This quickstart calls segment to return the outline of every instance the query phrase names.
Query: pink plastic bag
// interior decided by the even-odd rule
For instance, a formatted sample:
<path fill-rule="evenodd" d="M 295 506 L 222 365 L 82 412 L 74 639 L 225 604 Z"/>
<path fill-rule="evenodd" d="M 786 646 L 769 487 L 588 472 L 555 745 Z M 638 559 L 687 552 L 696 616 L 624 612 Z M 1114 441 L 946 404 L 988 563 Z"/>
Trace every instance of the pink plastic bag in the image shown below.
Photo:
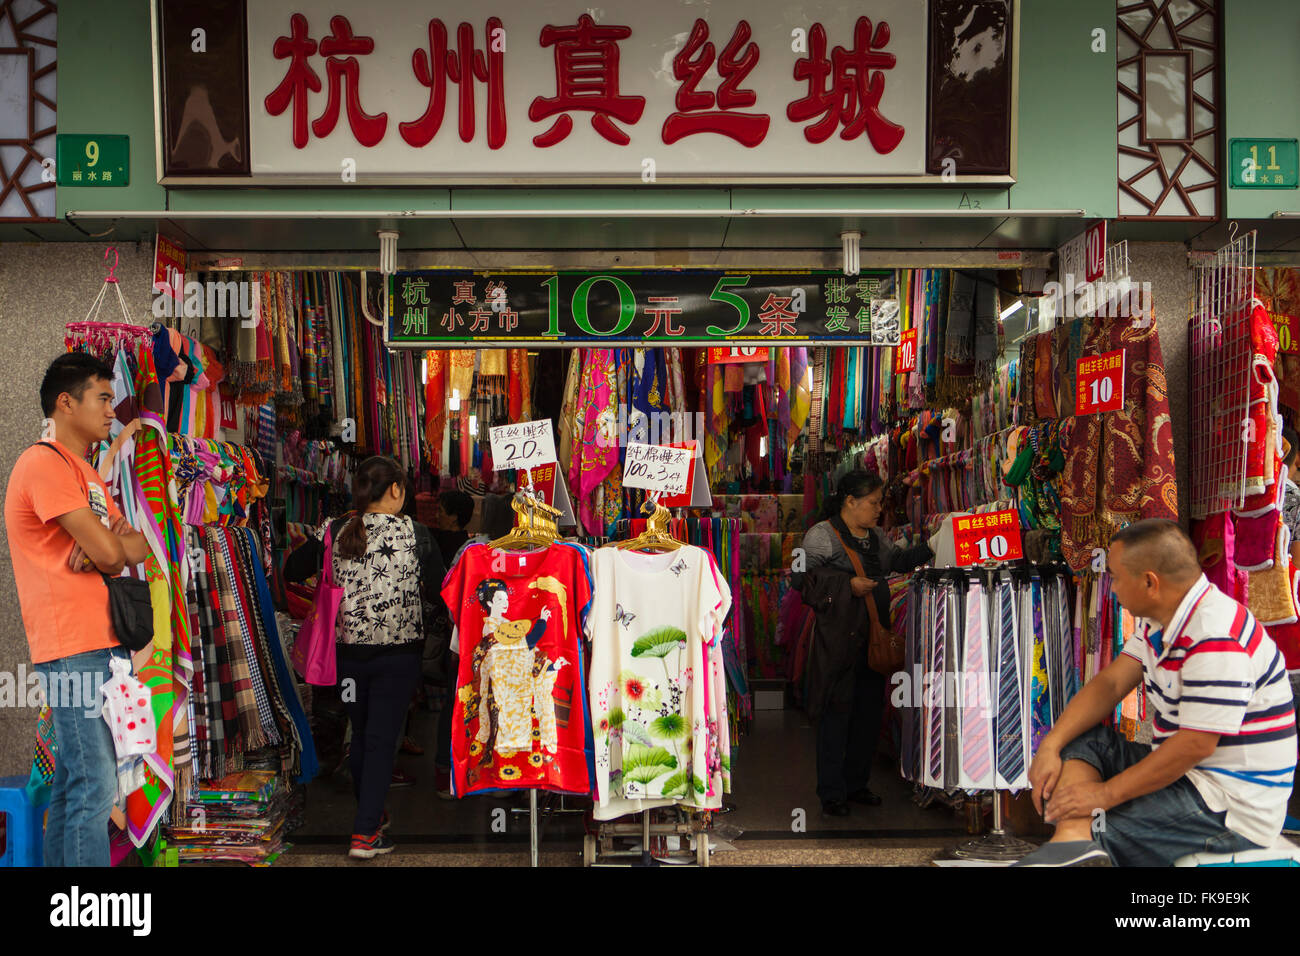
<path fill-rule="evenodd" d="M 327 527 L 324 542 L 324 566 L 318 581 L 312 608 L 300 627 L 291 657 L 295 669 L 307 683 L 316 686 L 334 686 L 337 682 L 336 649 L 336 619 L 343 595 L 343 589 L 334 584 L 332 572 L 332 528 Z"/>

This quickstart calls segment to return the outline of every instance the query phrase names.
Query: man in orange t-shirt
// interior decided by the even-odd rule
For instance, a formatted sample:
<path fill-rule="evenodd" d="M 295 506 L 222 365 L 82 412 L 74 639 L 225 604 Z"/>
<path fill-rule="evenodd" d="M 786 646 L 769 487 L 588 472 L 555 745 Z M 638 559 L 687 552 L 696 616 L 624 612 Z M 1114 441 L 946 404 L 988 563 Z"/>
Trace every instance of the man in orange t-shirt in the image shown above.
<path fill-rule="evenodd" d="M 32 657 L 51 707 L 58 750 L 44 845 L 46 866 L 109 866 L 108 821 L 116 790 L 116 757 L 112 736 L 100 712 L 99 687 L 110 678 L 109 659 L 127 655 L 114 638 L 103 574 L 115 575 L 148 556 L 147 542 L 122 515 L 98 473 L 84 460 L 91 442 L 107 440 L 114 418 L 111 369 L 88 354 L 72 353 L 58 357 L 45 373 L 40 392 L 47 439 L 22 452 L 10 475 L 5 498 L 4 518 L 22 615 Z"/>

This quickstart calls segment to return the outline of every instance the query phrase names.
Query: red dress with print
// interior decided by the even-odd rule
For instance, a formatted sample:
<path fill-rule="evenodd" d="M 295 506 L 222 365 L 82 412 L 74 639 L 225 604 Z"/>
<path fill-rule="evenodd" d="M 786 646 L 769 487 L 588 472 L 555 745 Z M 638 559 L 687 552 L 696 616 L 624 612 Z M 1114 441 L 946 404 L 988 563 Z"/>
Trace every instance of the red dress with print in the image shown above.
<path fill-rule="evenodd" d="M 533 554 L 499 551 L 480 544 L 468 547 L 445 580 L 442 595 L 458 628 L 460 652 L 452 726 L 454 785 L 457 796 L 500 789 L 536 788 L 573 793 L 590 793 L 590 743 L 587 726 L 581 639 L 584 618 L 591 598 L 591 580 L 583 552 L 573 545 L 557 544 Z"/>

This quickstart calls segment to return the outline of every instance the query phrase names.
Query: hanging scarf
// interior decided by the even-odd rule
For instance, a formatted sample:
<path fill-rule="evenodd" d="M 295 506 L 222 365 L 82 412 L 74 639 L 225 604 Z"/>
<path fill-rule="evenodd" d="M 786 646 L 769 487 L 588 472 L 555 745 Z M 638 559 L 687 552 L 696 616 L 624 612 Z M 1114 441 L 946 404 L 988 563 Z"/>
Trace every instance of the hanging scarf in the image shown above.
<path fill-rule="evenodd" d="M 617 383 L 614 350 L 606 348 L 589 349 L 587 361 L 583 367 L 576 413 L 580 444 L 574 456 L 569 475 L 570 487 L 579 497 L 579 521 L 590 535 L 603 535 L 603 517 L 596 512 L 596 492 L 617 462 Z"/>
<path fill-rule="evenodd" d="M 559 421 L 559 430 L 560 444 L 557 452 L 560 465 L 566 475 L 570 473 L 573 460 L 572 454 L 574 441 L 578 430 L 578 402 L 581 383 L 581 376 L 587 349 L 574 349 L 570 357 L 567 370 Z"/>

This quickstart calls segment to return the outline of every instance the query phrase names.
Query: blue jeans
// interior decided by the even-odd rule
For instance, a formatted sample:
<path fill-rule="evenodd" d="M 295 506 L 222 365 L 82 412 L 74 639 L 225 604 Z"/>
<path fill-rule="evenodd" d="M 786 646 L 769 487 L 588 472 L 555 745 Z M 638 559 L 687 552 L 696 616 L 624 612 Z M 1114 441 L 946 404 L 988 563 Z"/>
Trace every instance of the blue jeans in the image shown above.
<path fill-rule="evenodd" d="M 1255 844 L 1224 826 L 1226 813 L 1210 810 L 1192 782 L 1185 776 L 1170 785 L 1107 810 L 1095 826 L 1095 838 L 1115 863 L 1122 866 L 1169 866 L 1182 856 L 1200 852 L 1223 854 L 1258 848 Z M 1062 749 L 1061 761 L 1076 759 L 1093 766 L 1107 781 L 1151 754 L 1152 746 L 1129 741 L 1111 728 L 1098 726 L 1084 733 Z"/>
<path fill-rule="evenodd" d="M 57 748 L 54 777 L 44 840 L 44 865 L 48 867 L 110 866 L 108 821 L 116 793 L 116 754 L 111 732 L 100 712 L 99 688 L 110 679 L 109 658 L 128 656 L 124 650 L 117 648 L 87 652 L 35 665 L 36 671 L 43 675 L 52 714 Z M 70 687 L 78 688 L 76 693 L 67 693 Z"/>

